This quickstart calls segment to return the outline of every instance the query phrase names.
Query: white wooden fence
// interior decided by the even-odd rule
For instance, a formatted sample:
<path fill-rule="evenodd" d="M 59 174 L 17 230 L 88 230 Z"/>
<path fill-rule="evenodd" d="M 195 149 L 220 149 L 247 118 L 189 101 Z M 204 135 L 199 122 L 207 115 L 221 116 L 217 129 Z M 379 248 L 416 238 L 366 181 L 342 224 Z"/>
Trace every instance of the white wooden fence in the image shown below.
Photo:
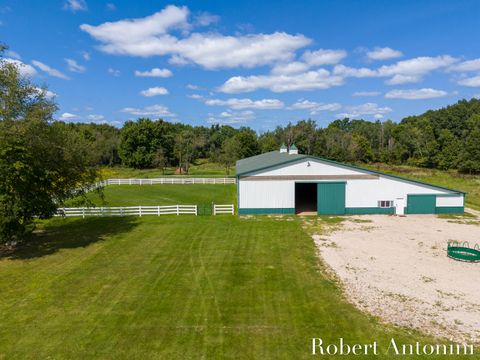
<path fill-rule="evenodd" d="M 225 205 L 214 204 L 213 207 L 213 215 L 226 214 L 234 214 L 234 206 L 233 204 Z"/>
<path fill-rule="evenodd" d="M 132 215 L 136 216 L 153 215 L 159 216 L 162 215 L 197 215 L 198 213 L 197 205 L 171 205 L 167 206 L 139 206 L 117 207 L 88 207 L 66 208 L 58 208 L 56 216 L 74 217 L 107 216 L 127 216 Z"/>
<path fill-rule="evenodd" d="M 124 179 L 118 178 L 108 179 L 98 182 L 94 184 L 94 188 L 101 187 L 109 185 L 144 185 L 167 184 L 236 184 L 236 178 L 181 178 L 169 177 L 167 178 L 132 178 Z"/>
<path fill-rule="evenodd" d="M 77 217 L 106 216 L 142 216 L 153 215 L 157 216 L 166 215 L 198 215 L 198 205 L 169 205 L 167 206 L 134 206 L 112 207 L 88 207 L 58 208 L 55 217 Z M 234 214 L 234 204 L 223 205 L 213 204 L 213 215 L 228 214 Z"/>

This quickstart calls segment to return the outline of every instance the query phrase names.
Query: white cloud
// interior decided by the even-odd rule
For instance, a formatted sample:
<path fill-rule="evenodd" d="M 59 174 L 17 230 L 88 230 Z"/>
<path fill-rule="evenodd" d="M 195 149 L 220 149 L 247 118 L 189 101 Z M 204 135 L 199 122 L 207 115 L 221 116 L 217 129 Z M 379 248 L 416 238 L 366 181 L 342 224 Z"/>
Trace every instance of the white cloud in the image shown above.
<path fill-rule="evenodd" d="M 480 59 L 473 59 L 475 60 L 470 60 L 462 62 L 451 67 L 450 70 L 462 72 L 480 71 Z"/>
<path fill-rule="evenodd" d="M 379 76 L 393 76 L 398 75 L 414 76 L 420 79 L 424 75 L 432 71 L 444 68 L 453 64 L 458 60 L 448 55 L 442 55 L 444 56 L 432 57 L 419 57 L 407 60 L 400 61 L 392 65 L 385 65 L 377 69 Z"/>
<path fill-rule="evenodd" d="M 65 112 L 59 117 L 59 120 L 65 121 L 79 119 L 80 117 L 79 115 L 71 113 Z"/>
<path fill-rule="evenodd" d="M 341 105 L 338 103 L 322 103 L 314 102 L 307 100 L 299 100 L 288 108 L 290 110 L 309 110 L 310 114 L 314 115 L 320 112 L 321 111 L 336 111 L 340 109 Z"/>
<path fill-rule="evenodd" d="M 340 61 L 347 56 L 347 51 L 338 49 L 337 50 L 329 49 L 318 49 L 320 50 L 312 51 L 308 50 L 303 53 L 302 58 L 308 65 L 312 66 L 316 66 L 332 64 L 336 64 Z"/>
<path fill-rule="evenodd" d="M 16 52 L 11 50 L 7 50 L 5 53 L 8 57 L 18 60 L 22 59 L 21 58 L 21 56 Z"/>
<path fill-rule="evenodd" d="M 421 77 L 420 76 L 412 75 L 406 75 L 396 74 L 391 78 L 385 81 L 385 84 L 390 85 L 396 85 L 410 83 L 416 83 L 420 81 Z"/>
<path fill-rule="evenodd" d="M 51 99 L 57 96 L 58 95 L 54 92 L 47 89 L 43 89 L 38 87 L 36 89 L 39 93 L 43 93 L 43 94 L 47 99 Z"/>
<path fill-rule="evenodd" d="M 91 121 L 96 122 L 101 122 L 106 118 L 102 115 L 98 114 L 91 114 L 86 117 L 86 118 Z"/>
<path fill-rule="evenodd" d="M 343 84 L 343 77 L 339 76 L 333 75 L 328 71 L 324 69 L 319 69 L 315 71 L 309 71 L 304 73 L 291 75 L 269 75 L 249 76 L 245 77 L 241 76 L 232 77 L 225 82 L 218 90 L 225 93 L 234 93 L 249 92 L 261 89 L 268 89 L 274 92 L 280 92 L 308 90 L 316 90 L 327 89 L 334 86 L 338 86 Z"/>
<path fill-rule="evenodd" d="M 367 68 L 354 68 L 350 67 L 340 64 L 341 65 L 336 65 L 333 70 L 333 74 L 344 77 L 355 77 L 359 78 L 370 77 L 374 77 L 378 76 L 378 73 L 374 70 Z"/>
<path fill-rule="evenodd" d="M 238 112 L 233 112 L 229 110 L 224 112 L 223 112 L 218 115 L 209 114 L 207 122 L 213 124 L 220 124 L 224 125 L 229 124 L 229 125 L 240 124 L 244 124 L 254 119 L 255 119 L 255 115 L 253 111 L 249 110 L 242 111 Z"/>
<path fill-rule="evenodd" d="M 91 57 L 90 53 L 86 51 L 82 51 L 81 54 L 84 60 L 88 61 L 92 58 Z"/>
<path fill-rule="evenodd" d="M 367 52 L 367 57 L 372 60 L 385 60 L 400 57 L 403 55 L 402 52 L 393 49 L 388 47 L 376 47 L 375 49 Z"/>
<path fill-rule="evenodd" d="M 198 90 L 201 88 L 197 85 L 191 84 L 187 84 L 187 86 L 186 87 L 191 90 Z"/>
<path fill-rule="evenodd" d="M 201 100 L 205 98 L 201 95 L 197 94 L 190 94 L 192 95 L 188 95 L 188 97 L 196 100 Z"/>
<path fill-rule="evenodd" d="M 49 75 L 55 77 L 62 79 L 67 80 L 70 78 L 58 70 L 51 67 L 39 61 L 33 59 L 32 64 Z"/>
<path fill-rule="evenodd" d="M 3 60 L 7 63 L 8 63 L 12 64 L 16 66 L 20 75 L 24 76 L 29 77 L 36 75 L 37 73 L 36 69 L 32 66 L 28 64 L 26 64 L 19 60 L 11 58 L 4 58 Z"/>
<path fill-rule="evenodd" d="M 116 11 L 117 9 L 115 4 L 113 3 L 107 3 L 106 6 L 107 10 L 112 11 Z"/>
<path fill-rule="evenodd" d="M 445 69 L 459 60 L 448 55 L 442 55 L 444 56 L 432 57 L 419 57 L 401 61 L 391 65 L 384 65 L 377 69 L 361 68 L 353 68 L 342 65 L 336 65 L 333 72 L 336 75 L 347 77 L 355 77 L 359 78 L 368 77 L 390 77 L 390 79 L 385 82 L 389 85 L 418 82 L 422 80 L 424 76 L 433 71 L 438 70 Z"/>
<path fill-rule="evenodd" d="M 181 39 L 168 32 L 175 29 L 187 29 L 191 26 L 188 21 L 189 10 L 185 7 L 178 7 L 170 5 L 159 12 L 143 18 L 122 20 L 115 22 L 108 22 L 95 26 L 84 24 L 79 27 L 103 44 L 98 47 L 106 53 L 147 57 L 157 55 L 170 56 L 173 63 L 194 63 L 208 69 L 229 68 L 242 66 L 248 68 L 260 65 L 266 65 L 281 61 L 285 62 L 292 59 L 296 50 L 309 44 L 311 40 L 302 35 L 292 35 L 281 32 L 277 32 L 270 34 L 258 34 L 238 36 L 227 36 L 212 32 L 188 34 Z"/>
<path fill-rule="evenodd" d="M 303 62 L 295 61 L 294 62 L 284 63 L 278 64 L 273 67 L 271 72 L 272 74 L 281 75 L 297 74 L 300 73 L 307 71 L 309 69 L 309 65 Z"/>
<path fill-rule="evenodd" d="M 65 60 L 68 66 L 69 71 L 74 72 L 81 73 L 85 72 L 86 69 L 85 66 L 83 66 L 79 64 L 74 60 L 72 59 L 66 58 L 63 60 Z"/>
<path fill-rule="evenodd" d="M 172 117 L 176 115 L 172 113 L 171 113 L 166 106 L 160 105 L 156 104 L 158 105 L 154 105 L 143 107 L 145 108 L 140 108 L 126 107 L 120 110 L 120 112 L 128 113 L 133 115 L 140 116 L 147 116 L 168 117 Z"/>
<path fill-rule="evenodd" d="M 115 69 L 111 68 L 108 68 L 107 72 L 113 76 L 117 77 L 120 76 L 121 73 L 120 70 Z"/>
<path fill-rule="evenodd" d="M 358 97 L 364 97 L 377 96 L 381 94 L 381 92 L 377 91 L 358 91 L 353 93 L 353 96 Z"/>
<path fill-rule="evenodd" d="M 225 100 L 215 99 L 211 99 L 205 100 L 205 104 L 211 106 L 227 106 L 233 109 L 239 110 L 240 109 L 259 109 L 263 110 L 270 109 L 280 109 L 284 107 L 284 103 L 277 99 L 271 99 L 253 100 L 246 98 L 240 99 L 234 98 Z"/>
<path fill-rule="evenodd" d="M 140 77 L 156 77 L 165 78 L 169 77 L 173 75 L 171 71 L 168 69 L 152 68 L 151 70 L 143 71 L 136 70 L 135 72 L 135 76 Z"/>
<path fill-rule="evenodd" d="M 449 94 L 446 91 L 429 88 L 424 88 L 420 89 L 416 89 L 396 90 L 391 90 L 385 94 L 385 98 L 396 99 L 404 99 L 411 100 L 426 99 L 443 97 Z"/>
<path fill-rule="evenodd" d="M 85 0 L 66 0 L 64 4 L 64 8 L 73 12 L 82 11 L 86 11 L 87 9 L 88 8 L 86 3 Z"/>
<path fill-rule="evenodd" d="M 163 87 L 152 87 L 150 88 L 149 88 L 140 92 L 141 95 L 147 97 L 151 97 L 161 95 L 166 95 L 169 93 L 167 89 Z"/>
<path fill-rule="evenodd" d="M 480 75 L 472 77 L 462 79 L 458 81 L 458 84 L 461 85 L 469 87 L 480 87 Z"/>
<path fill-rule="evenodd" d="M 389 107 L 380 107 L 375 103 L 366 103 L 361 105 L 353 106 L 349 106 L 345 107 L 345 112 L 336 115 L 339 117 L 346 118 L 356 118 L 367 115 L 371 115 L 378 118 L 378 115 L 383 115 L 388 113 L 393 110 Z"/>
<path fill-rule="evenodd" d="M 195 25 L 202 26 L 207 26 L 214 23 L 218 22 L 220 19 L 220 17 L 216 15 L 211 14 L 207 12 L 203 12 L 199 14 L 198 14 L 195 19 Z"/>

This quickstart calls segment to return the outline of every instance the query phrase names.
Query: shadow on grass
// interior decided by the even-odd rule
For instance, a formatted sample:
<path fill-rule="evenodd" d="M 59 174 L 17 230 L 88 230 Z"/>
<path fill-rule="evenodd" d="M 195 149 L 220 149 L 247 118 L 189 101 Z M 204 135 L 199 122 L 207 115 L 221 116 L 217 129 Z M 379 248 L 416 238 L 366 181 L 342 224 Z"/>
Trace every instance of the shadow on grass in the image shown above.
<path fill-rule="evenodd" d="M 100 217 L 82 219 L 74 218 L 60 219 L 58 218 L 39 223 L 37 229 L 26 242 L 11 250 L 0 250 L 0 258 L 17 259 L 21 260 L 36 258 L 52 254 L 62 249 L 71 249 L 90 246 L 90 244 L 102 241 L 109 236 L 125 233 L 133 229 L 138 223 L 136 217 Z"/>

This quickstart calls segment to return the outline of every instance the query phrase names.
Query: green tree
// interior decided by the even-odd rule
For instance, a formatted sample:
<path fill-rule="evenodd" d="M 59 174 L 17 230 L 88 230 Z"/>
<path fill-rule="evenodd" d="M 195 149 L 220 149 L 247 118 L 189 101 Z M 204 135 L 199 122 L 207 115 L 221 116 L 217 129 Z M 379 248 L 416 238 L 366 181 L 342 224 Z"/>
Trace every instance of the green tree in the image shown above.
<path fill-rule="evenodd" d="M 67 199 L 83 193 L 82 188 L 94 181 L 96 175 L 88 143 L 77 133 L 70 130 L 65 124 L 53 122 L 53 114 L 56 109 L 55 103 L 45 97 L 45 91 L 40 91 L 26 78 L 21 76 L 18 67 L 0 60 L 0 242 L 15 242 L 26 239 L 34 227 L 34 218 L 49 218 L 56 212 L 57 206 Z"/>
<path fill-rule="evenodd" d="M 225 166 L 226 176 L 230 175 L 230 169 L 233 164 L 239 159 L 239 155 L 241 151 L 241 144 L 237 137 L 233 137 L 225 140 L 223 144 L 220 156 L 220 160 Z"/>

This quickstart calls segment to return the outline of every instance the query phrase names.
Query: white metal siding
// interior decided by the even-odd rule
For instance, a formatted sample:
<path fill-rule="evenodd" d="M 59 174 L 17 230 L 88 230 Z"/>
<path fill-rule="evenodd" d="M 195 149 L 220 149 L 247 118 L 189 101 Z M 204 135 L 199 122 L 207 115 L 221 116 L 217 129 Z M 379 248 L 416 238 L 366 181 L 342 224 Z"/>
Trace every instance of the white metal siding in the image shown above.
<path fill-rule="evenodd" d="M 294 208 L 294 181 L 240 181 L 238 182 L 239 190 L 239 200 L 240 208 Z"/>
<path fill-rule="evenodd" d="M 386 178 L 381 176 L 378 180 L 348 180 L 346 188 L 346 207 L 377 207 L 380 200 L 394 200 L 398 198 L 405 198 L 406 200 L 408 194 L 444 194 L 447 192 L 418 184 L 406 182 L 399 179 Z"/>
<path fill-rule="evenodd" d="M 263 176 L 286 175 L 357 175 L 368 174 L 370 173 L 359 171 L 353 170 L 339 166 L 332 165 L 313 160 L 306 160 L 301 162 L 293 164 L 289 164 L 275 168 L 268 169 L 265 171 L 259 171 L 248 175 L 253 176 L 258 175 Z M 310 166 L 307 166 L 309 162 Z"/>
<path fill-rule="evenodd" d="M 410 182 L 399 179 L 387 177 L 380 175 L 378 179 L 355 179 L 347 180 L 346 189 L 346 207 L 351 208 L 378 207 L 378 200 L 396 200 L 402 197 L 406 202 L 408 194 L 449 194 L 449 191 Z M 239 191 L 239 202 L 240 208 L 295 208 L 295 180 L 245 180 L 238 183 Z M 250 174 L 247 176 L 314 175 L 348 175 L 371 174 L 367 171 L 356 170 L 312 160 L 307 160 L 293 164 L 289 164 Z M 452 197 L 437 197 L 437 206 L 463 206 L 463 195 Z"/>
<path fill-rule="evenodd" d="M 464 197 L 461 195 L 457 196 L 452 196 L 444 197 L 446 196 L 440 197 L 440 196 L 436 198 L 436 206 L 439 207 L 459 207 L 464 206 Z"/>

